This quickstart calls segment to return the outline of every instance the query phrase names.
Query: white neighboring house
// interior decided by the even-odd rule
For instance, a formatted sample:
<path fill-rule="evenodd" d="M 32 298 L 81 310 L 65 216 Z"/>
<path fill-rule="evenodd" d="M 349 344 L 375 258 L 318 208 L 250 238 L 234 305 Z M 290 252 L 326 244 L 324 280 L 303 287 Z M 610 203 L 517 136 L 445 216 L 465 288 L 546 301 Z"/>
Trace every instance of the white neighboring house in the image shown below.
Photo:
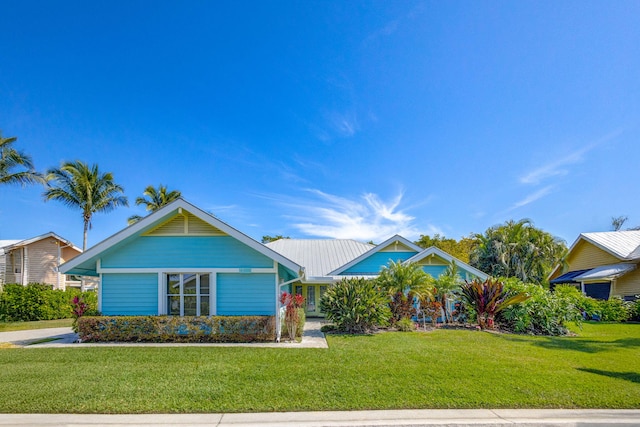
<path fill-rule="evenodd" d="M 7 283 L 16 283 L 24 285 L 31 283 L 44 283 L 52 285 L 54 289 L 66 289 L 67 287 L 90 288 L 96 285 L 92 283 L 83 283 L 82 277 L 61 274 L 57 269 L 60 265 L 82 253 L 81 249 L 68 240 L 52 232 L 24 240 L 0 240 L 0 285 Z"/>

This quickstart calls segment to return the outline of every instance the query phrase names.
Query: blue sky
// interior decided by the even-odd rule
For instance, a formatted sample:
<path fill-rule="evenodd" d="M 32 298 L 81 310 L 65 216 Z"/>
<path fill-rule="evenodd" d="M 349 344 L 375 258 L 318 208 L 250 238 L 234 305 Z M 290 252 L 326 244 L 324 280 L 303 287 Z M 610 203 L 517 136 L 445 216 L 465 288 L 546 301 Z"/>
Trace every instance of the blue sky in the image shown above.
<path fill-rule="evenodd" d="M 258 240 L 265 234 L 381 241 L 397 232 L 413 240 L 421 234 L 439 233 L 456 238 L 511 219 L 530 218 L 538 226 L 571 243 L 580 232 L 609 230 L 612 216 L 628 215 L 628 226 L 640 225 L 640 25 L 640 2 L 564 1 L 412 1 L 184 2 L 134 1 L 120 2 L 3 2 L 0 42 L 0 128 L 5 136 L 18 136 L 18 147 L 30 153 L 40 171 L 76 158 L 113 172 L 129 198 L 132 206 L 94 217 L 89 246 L 124 228 L 127 216 L 145 213 L 132 203 L 148 184 L 162 184 L 181 191 L 186 199 Z M 81 214 L 55 202 L 43 202 L 41 188 L 0 187 L 0 239 L 21 239 L 52 231 L 82 245 Z"/>

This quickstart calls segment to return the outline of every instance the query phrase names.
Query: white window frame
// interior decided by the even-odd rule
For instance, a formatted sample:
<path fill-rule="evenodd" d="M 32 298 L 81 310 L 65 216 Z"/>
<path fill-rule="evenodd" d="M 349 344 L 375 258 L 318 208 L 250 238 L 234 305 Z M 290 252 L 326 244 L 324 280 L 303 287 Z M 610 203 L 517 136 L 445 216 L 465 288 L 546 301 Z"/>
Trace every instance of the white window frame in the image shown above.
<path fill-rule="evenodd" d="M 215 314 L 215 307 L 211 304 L 215 303 L 215 299 L 213 298 L 215 291 L 215 274 L 209 271 L 203 272 L 182 271 L 180 272 L 169 272 L 161 273 L 163 277 L 162 284 L 164 290 L 163 295 L 164 314 L 176 316 L 176 314 L 169 314 L 169 297 L 179 296 L 180 306 L 180 317 L 184 317 L 184 297 L 187 296 L 196 298 L 196 316 L 201 316 L 201 297 L 208 296 L 209 302 L 209 314 L 203 316 L 211 316 Z M 196 275 L 196 294 L 184 294 L 184 275 Z M 171 275 L 179 275 L 179 293 L 175 294 L 170 294 L 167 289 L 169 281 L 168 278 Z M 202 294 L 200 289 L 201 285 L 201 275 L 209 275 L 209 294 Z"/>

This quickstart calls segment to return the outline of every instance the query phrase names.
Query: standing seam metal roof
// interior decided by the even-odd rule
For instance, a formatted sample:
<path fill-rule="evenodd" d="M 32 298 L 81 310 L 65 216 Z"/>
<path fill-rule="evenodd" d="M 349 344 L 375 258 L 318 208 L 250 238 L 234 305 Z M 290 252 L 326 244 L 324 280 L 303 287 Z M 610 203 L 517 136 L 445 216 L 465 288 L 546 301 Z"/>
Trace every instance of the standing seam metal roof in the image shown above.
<path fill-rule="evenodd" d="M 280 239 L 273 242 L 267 243 L 266 246 L 298 264 L 304 266 L 306 271 L 306 277 L 323 277 L 332 271 L 374 248 L 372 245 L 348 239 Z"/>
<path fill-rule="evenodd" d="M 631 260 L 640 258 L 640 230 L 632 230 L 628 231 L 599 232 L 589 233 L 583 233 L 580 235 L 587 240 L 608 251 L 619 258 L 625 260 Z"/>

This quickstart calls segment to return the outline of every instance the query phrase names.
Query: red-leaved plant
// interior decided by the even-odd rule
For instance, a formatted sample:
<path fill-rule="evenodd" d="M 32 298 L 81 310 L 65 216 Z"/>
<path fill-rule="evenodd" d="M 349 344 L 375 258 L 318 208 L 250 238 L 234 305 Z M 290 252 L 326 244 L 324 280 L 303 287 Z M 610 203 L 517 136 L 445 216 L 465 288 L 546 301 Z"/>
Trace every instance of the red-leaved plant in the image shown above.
<path fill-rule="evenodd" d="M 73 318 L 74 318 L 72 326 L 74 332 L 78 333 L 78 319 L 83 316 L 86 311 L 88 310 L 89 306 L 85 303 L 83 297 L 77 295 L 73 297 L 71 302 L 72 312 Z"/>
<path fill-rule="evenodd" d="M 293 295 L 287 292 L 282 292 L 280 299 L 281 304 L 285 307 L 285 322 L 291 342 L 295 340 L 299 321 L 299 315 L 298 310 L 304 306 L 305 299 L 302 295 L 298 294 Z"/>

